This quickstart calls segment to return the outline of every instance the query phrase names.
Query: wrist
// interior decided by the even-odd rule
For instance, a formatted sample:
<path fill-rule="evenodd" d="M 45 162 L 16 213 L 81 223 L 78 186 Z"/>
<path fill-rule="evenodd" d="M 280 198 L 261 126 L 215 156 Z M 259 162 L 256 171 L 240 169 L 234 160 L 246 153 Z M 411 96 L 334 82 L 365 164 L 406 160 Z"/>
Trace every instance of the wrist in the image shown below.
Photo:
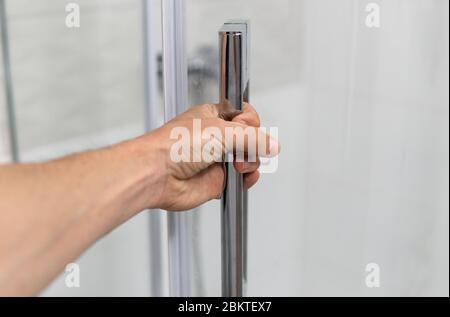
<path fill-rule="evenodd" d="M 150 133 L 133 140 L 122 143 L 119 147 L 120 155 L 125 159 L 125 163 L 130 167 L 127 170 L 129 174 L 128 176 L 130 193 L 135 201 L 135 205 L 134 209 L 138 212 L 144 209 L 153 209 L 159 207 L 162 195 L 164 191 L 166 181 L 165 152 L 154 133 Z"/>

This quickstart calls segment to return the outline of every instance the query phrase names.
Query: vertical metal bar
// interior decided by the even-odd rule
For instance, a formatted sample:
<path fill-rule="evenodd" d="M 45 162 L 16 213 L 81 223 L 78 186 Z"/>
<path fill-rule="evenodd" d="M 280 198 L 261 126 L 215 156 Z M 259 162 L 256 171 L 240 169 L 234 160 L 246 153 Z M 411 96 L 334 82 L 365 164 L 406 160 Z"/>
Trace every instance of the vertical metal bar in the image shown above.
<path fill-rule="evenodd" d="M 247 231 L 247 194 L 243 186 L 243 178 L 242 174 L 237 173 L 231 163 L 226 163 L 227 181 L 222 200 L 221 222 L 222 238 L 222 295 L 227 297 L 232 296 L 240 297 L 245 295 L 246 273 Z M 220 82 L 220 103 L 231 110 L 242 110 L 243 102 L 248 102 L 248 88 L 249 84 L 248 73 L 248 23 L 244 21 L 232 21 L 225 24 L 219 32 L 220 58 L 221 67 Z"/>
<path fill-rule="evenodd" d="M 142 0 L 143 16 L 143 41 L 144 79 L 145 109 L 145 127 L 146 131 L 150 131 L 160 126 L 163 121 L 161 117 L 156 98 L 157 94 L 157 59 L 154 23 L 154 9 L 157 0 Z M 151 296 L 164 296 L 168 294 L 168 287 L 167 282 L 168 278 L 167 261 L 167 238 L 165 240 L 167 223 L 166 215 L 160 209 L 149 211 L 150 243 L 150 256 Z"/>
<path fill-rule="evenodd" d="M 9 143 L 12 161 L 17 162 L 19 161 L 19 157 L 17 133 L 15 114 L 15 106 L 13 88 L 11 65 L 10 56 L 8 31 L 6 7 L 5 0 L 0 0 L 0 28 L 2 56 L 3 60 L 2 60 L 4 71 L 4 77 L 6 94 L 7 112 L 7 117 L 9 133 Z"/>
<path fill-rule="evenodd" d="M 155 34 L 153 16 L 153 6 L 156 0 L 142 0 L 143 16 L 143 42 L 144 56 L 145 98 L 145 125 L 147 132 L 160 126 L 162 120 L 160 120 L 160 113 L 157 109 L 156 101 L 157 89 L 157 59 L 155 39 Z"/>
<path fill-rule="evenodd" d="M 186 109 L 188 97 L 187 92 L 187 64 L 184 29 L 185 29 L 185 5 L 184 0 L 162 0 L 162 7 L 163 37 L 163 61 L 165 109 L 165 120 L 168 121 Z M 191 261 L 190 256 L 191 252 L 190 215 L 187 211 L 182 213 L 169 213 L 168 218 L 169 267 L 170 296 L 189 296 L 191 293 Z"/>

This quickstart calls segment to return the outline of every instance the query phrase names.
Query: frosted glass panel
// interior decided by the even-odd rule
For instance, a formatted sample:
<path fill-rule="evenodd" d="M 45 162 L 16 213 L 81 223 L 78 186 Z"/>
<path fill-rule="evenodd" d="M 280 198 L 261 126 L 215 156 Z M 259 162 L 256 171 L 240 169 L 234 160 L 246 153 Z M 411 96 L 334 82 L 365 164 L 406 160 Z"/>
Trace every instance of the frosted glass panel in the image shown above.
<path fill-rule="evenodd" d="M 201 46 L 217 47 L 217 30 L 227 19 L 240 18 L 250 19 L 252 28 L 251 57 L 251 101 L 259 111 L 263 125 L 278 127 L 282 148 L 277 173 L 263 175 L 259 184 L 250 191 L 249 215 L 248 296 L 282 295 L 291 296 L 311 295 L 372 296 L 448 295 L 448 1 L 399 0 L 377 1 L 380 7 L 380 28 L 369 28 L 366 24 L 368 1 L 296 0 L 271 1 L 267 0 L 242 1 L 192 0 L 187 5 L 188 48 L 191 53 Z M 197 244 L 202 270 L 197 277 L 199 294 L 220 295 L 220 258 L 219 205 L 214 202 L 201 209 Z M 365 281 L 372 262 L 380 268 L 380 287 L 368 288 Z"/>

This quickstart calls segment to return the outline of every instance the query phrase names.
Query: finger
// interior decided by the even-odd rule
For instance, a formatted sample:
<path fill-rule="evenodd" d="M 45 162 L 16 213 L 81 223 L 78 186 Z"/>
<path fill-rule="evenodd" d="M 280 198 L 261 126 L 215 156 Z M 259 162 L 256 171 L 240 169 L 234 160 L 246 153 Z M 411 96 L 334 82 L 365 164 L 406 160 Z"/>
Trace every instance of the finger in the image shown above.
<path fill-rule="evenodd" d="M 222 121 L 221 127 L 224 140 L 224 150 L 228 153 L 236 153 L 236 160 L 243 162 L 247 156 L 247 160 L 255 162 L 257 157 L 261 156 L 264 157 L 272 157 L 278 155 L 280 151 L 280 146 L 277 140 L 273 138 L 268 134 L 267 134 L 257 127 L 247 126 L 243 124 L 234 122 Z"/>
<path fill-rule="evenodd" d="M 238 161 L 233 162 L 233 164 L 237 172 L 242 173 L 250 173 L 255 171 L 259 168 L 260 164 L 259 160 L 258 158 L 257 162 L 236 162 Z"/>
<path fill-rule="evenodd" d="M 187 181 L 188 188 L 192 192 L 191 197 L 194 204 L 194 207 L 214 198 L 218 198 L 222 195 L 225 177 L 223 168 L 221 163 L 215 163 L 202 171 Z"/>
<path fill-rule="evenodd" d="M 255 171 L 244 175 L 244 188 L 248 189 L 252 187 L 258 180 L 260 176 L 260 174 L 258 170 Z"/>
<path fill-rule="evenodd" d="M 254 107 L 247 103 L 244 103 L 243 107 L 243 111 L 232 119 L 233 123 L 234 122 L 240 123 L 252 126 L 259 127 L 260 125 L 260 119 L 258 114 L 254 108 Z"/>

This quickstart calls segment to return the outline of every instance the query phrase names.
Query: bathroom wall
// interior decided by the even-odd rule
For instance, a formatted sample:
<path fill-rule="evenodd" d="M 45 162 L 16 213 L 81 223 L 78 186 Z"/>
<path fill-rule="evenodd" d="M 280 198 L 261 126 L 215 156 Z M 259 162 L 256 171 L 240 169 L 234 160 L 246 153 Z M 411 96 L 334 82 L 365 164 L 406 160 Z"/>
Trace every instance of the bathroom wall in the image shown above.
<path fill-rule="evenodd" d="M 94 137 L 105 133 L 108 140 L 108 133 L 120 127 L 132 136 L 142 131 L 143 101 L 142 66 L 142 39 L 140 1 L 77 1 L 82 9 L 81 28 L 66 28 L 65 23 L 65 2 L 49 0 L 30 3 L 20 1 L 7 1 L 11 59 L 15 94 L 19 148 L 24 159 L 36 159 L 36 153 L 40 148 L 57 144 L 73 138 L 76 144 L 81 135 L 86 143 L 88 134 Z M 116 140 L 112 136 L 109 142 Z"/>
<path fill-rule="evenodd" d="M 52 0 L 36 1 L 15 0 L 6 2 L 7 6 L 12 76 L 13 76 L 19 152 L 21 161 L 39 161 L 78 151 L 100 147 L 140 134 L 144 131 L 143 61 L 141 5 L 140 0 L 82 0 L 76 1 L 81 7 L 81 27 L 72 29 L 65 27 L 65 6 L 69 1 Z M 151 279 L 149 273 L 149 222 L 148 213 L 144 212 L 99 241 L 77 260 L 81 271 L 81 288 L 66 288 L 63 274 L 44 292 L 42 296 L 116 296 L 120 295 L 135 296 L 150 296 Z M 6 154 L 4 85 L 0 86 L 0 160 L 7 158 Z"/>

